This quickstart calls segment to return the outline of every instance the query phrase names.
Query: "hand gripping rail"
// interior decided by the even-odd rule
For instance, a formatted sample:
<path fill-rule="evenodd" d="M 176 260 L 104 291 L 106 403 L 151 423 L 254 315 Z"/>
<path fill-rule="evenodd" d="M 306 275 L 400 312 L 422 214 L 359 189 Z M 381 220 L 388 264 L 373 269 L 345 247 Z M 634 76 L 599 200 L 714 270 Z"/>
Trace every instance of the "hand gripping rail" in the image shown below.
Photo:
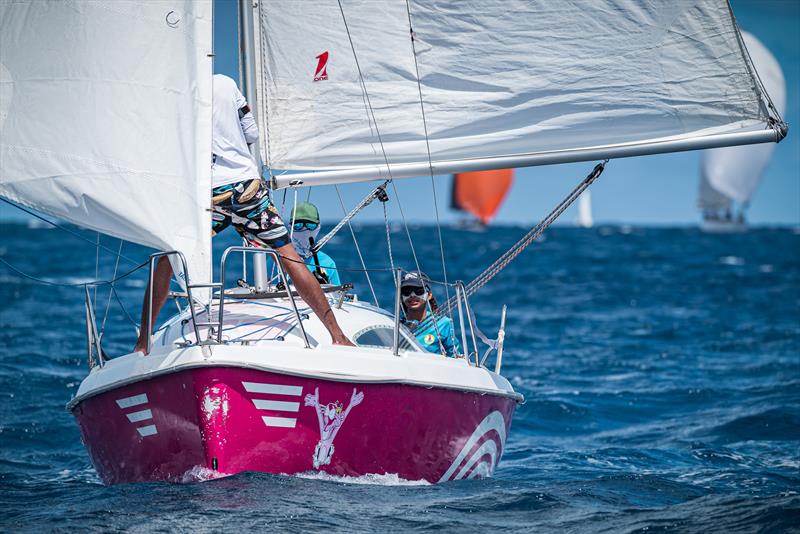
<path fill-rule="evenodd" d="M 274 262 L 277 267 L 281 280 L 287 289 L 287 293 L 300 329 L 304 343 L 306 348 L 311 348 L 309 340 L 303 324 L 302 319 L 295 301 L 294 295 L 288 282 L 288 279 L 281 263 L 279 254 L 275 250 L 250 247 L 236 246 L 226 248 L 222 256 L 220 267 L 220 284 L 216 285 L 220 287 L 219 297 L 218 314 L 218 322 L 213 324 L 217 327 L 217 343 L 222 344 L 222 334 L 224 299 L 224 286 L 226 261 L 229 253 L 238 252 L 256 254 L 264 254 L 272 256 Z"/>

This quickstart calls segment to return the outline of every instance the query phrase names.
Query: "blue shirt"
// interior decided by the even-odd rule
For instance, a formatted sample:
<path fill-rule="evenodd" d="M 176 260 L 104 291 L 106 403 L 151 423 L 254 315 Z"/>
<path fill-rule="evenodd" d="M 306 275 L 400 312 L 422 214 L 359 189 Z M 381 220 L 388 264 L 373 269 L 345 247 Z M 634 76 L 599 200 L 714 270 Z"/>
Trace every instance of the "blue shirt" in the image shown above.
<path fill-rule="evenodd" d="M 317 254 L 319 261 L 321 272 L 327 275 L 330 284 L 335 285 L 341 285 L 341 283 L 335 262 L 332 258 L 320 250 Z M 312 255 L 304 260 L 310 271 L 313 272 L 316 270 L 316 264 Z M 278 276 L 277 271 L 271 261 L 270 262 L 269 272 L 271 277 L 275 277 Z"/>
<path fill-rule="evenodd" d="M 319 262 L 321 272 L 327 275 L 330 284 L 335 285 L 341 285 L 341 283 L 335 263 L 333 259 L 322 251 L 318 251 L 317 255 Z M 316 269 L 316 264 L 313 255 L 305 259 L 306 264 L 313 273 Z"/>
<path fill-rule="evenodd" d="M 455 335 L 452 320 L 446 316 L 441 316 L 434 322 L 427 323 L 427 327 L 414 333 L 420 344 L 428 351 L 434 353 L 441 354 L 440 347 L 440 339 L 446 355 L 451 357 L 457 356 L 460 351 L 460 345 Z M 412 320 L 409 325 L 412 327 L 416 326 Z M 430 315 L 426 314 L 426 318 Z M 425 322 L 424 318 L 421 322 Z"/>

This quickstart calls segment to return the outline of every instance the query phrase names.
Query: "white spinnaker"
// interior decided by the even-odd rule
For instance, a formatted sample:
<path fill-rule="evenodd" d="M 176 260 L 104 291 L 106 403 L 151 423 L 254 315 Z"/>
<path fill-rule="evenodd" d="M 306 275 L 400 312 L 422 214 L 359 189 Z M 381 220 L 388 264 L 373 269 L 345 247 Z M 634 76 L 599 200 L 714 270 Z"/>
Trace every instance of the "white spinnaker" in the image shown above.
<path fill-rule="evenodd" d="M 556 154 L 590 148 L 621 147 L 764 129 L 768 116 L 738 41 L 737 31 L 726 0 L 664 0 L 645 4 L 637 0 L 581 0 L 573 2 L 506 0 L 409 0 L 432 162 L 461 161 L 467 163 L 480 159 L 533 154 Z M 262 59 L 260 69 L 262 126 L 267 133 L 264 157 L 275 170 L 324 170 L 372 167 L 385 164 L 381 141 L 390 165 L 426 165 L 428 160 L 417 79 L 405 0 L 341 0 L 343 9 L 375 118 L 373 123 L 337 0 L 318 2 L 260 2 L 259 15 Z M 328 53 L 324 79 L 318 74 L 319 56 Z M 283 187 L 295 177 L 288 175 L 277 181 Z"/>
<path fill-rule="evenodd" d="M 119 1 L 65 0 L 61 1 L 0 2 L 0 165 L 0 195 L 36 210 L 112 236 L 162 250 L 178 249 L 186 256 L 192 281 L 208 281 L 211 273 L 210 240 L 210 192 L 212 65 L 212 5 L 210 1 L 177 0 Z"/>
<path fill-rule="evenodd" d="M 703 155 L 699 204 L 701 208 L 719 208 L 722 201 L 719 196 L 731 200 L 744 204 L 749 202 L 758 186 L 775 148 L 775 144 L 762 144 L 742 147 L 730 147 L 708 150 Z M 785 113 L 786 103 L 786 89 L 785 80 L 779 63 L 764 45 L 750 33 L 742 32 L 743 39 L 758 75 L 778 112 L 782 117 Z"/>

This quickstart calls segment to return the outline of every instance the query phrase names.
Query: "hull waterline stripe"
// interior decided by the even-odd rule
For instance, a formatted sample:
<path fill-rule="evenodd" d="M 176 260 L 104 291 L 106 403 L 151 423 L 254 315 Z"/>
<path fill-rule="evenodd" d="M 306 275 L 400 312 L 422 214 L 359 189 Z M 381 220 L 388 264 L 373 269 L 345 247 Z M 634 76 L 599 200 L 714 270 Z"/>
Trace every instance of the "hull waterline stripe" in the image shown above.
<path fill-rule="evenodd" d="M 256 408 L 262 410 L 272 410 L 281 411 L 298 412 L 300 404 L 299 402 L 280 401 L 256 399 L 252 399 Z"/>
<path fill-rule="evenodd" d="M 289 428 L 295 428 L 296 424 L 296 418 L 277 417 L 267 416 L 263 416 L 262 418 L 267 426 Z"/>
<path fill-rule="evenodd" d="M 116 402 L 121 409 L 124 409 L 139 405 L 144 404 L 148 402 L 147 393 L 141 394 L 116 400 Z"/>
<path fill-rule="evenodd" d="M 282 395 L 299 396 L 302 394 L 302 386 L 290 386 L 275 384 L 245 382 L 242 383 L 246 391 L 253 393 L 261 393 Z"/>
<path fill-rule="evenodd" d="M 155 425 L 150 425 L 146 426 L 137 428 L 137 430 L 141 436 L 146 437 L 148 436 L 157 434 L 157 429 Z"/>
<path fill-rule="evenodd" d="M 149 419 L 152 419 L 152 412 L 149 408 L 144 410 L 130 413 L 126 415 L 130 422 L 137 422 Z"/>

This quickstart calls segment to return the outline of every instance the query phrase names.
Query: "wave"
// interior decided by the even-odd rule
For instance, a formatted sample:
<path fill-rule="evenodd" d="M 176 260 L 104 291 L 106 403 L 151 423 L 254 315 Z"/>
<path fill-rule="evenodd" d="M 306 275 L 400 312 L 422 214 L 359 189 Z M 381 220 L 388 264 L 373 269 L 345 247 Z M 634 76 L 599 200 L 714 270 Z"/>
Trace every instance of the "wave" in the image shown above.
<path fill-rule="evenodd" d="M 323 472 L 305 472 L 294 475 L 290 475 L 296 478 L 357 485 L 394 486 L 431 486 L 432 484 L 425 480 L 407 480 L 402 478 L 396 474 L 368 474 L 355 477 L 334 475 Z"/>

